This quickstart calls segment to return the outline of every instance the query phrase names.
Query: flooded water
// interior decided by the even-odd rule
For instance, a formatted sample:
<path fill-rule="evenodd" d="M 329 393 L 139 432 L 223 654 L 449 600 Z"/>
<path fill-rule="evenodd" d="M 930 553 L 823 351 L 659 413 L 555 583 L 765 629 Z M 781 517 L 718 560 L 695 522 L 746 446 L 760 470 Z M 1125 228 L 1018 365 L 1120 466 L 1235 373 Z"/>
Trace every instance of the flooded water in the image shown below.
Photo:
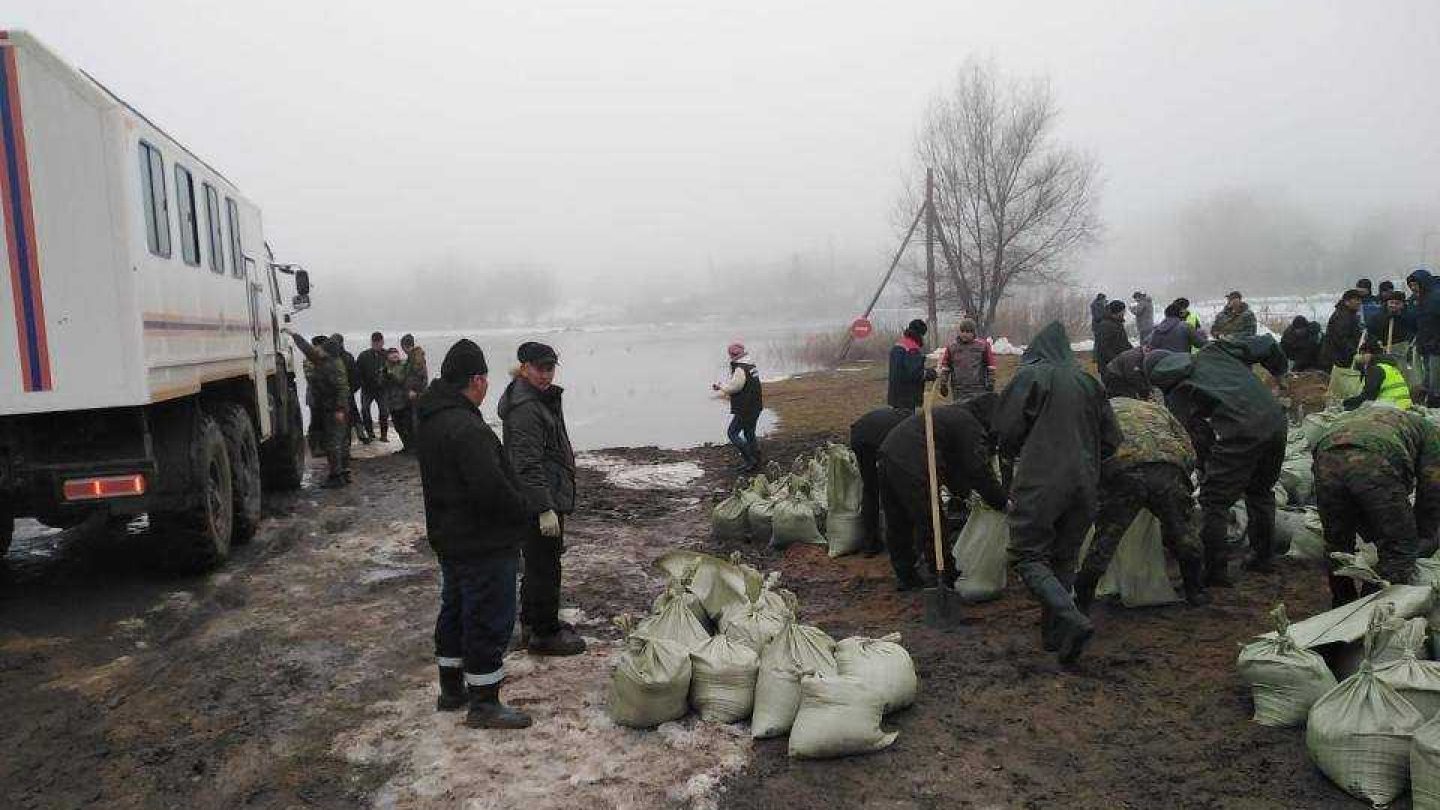
<path fill-rule="evenodd" d="M 634 328 L 567 329 L 531 332 L 520 330 L 483 330 L 444 332 L 415 332 L 418 343 L 425 349 L 431 375 L 437 376 L 446 350 L 460 337 L 470 338 L 485 350 L 491 369 L 491 393 L 482 409 L 488 419 L 498 425 L 495 406 L 506 385 L 517 347 L 526 340 L 537 340 L 553 346 L 561 358 L 556 382 L 565 389 L 565 412 L 572 440 L 578 450 L 648 446 L 683 448 L 709 441 L 723 443 L 729 419 L 728 401 L 716 398 L 709 386 L 728 377 L 727 344 L 738 340 L 746 344 L 765 381 L 809 370 L 786 358 L 794 353 L 784 350 L 811 335 L 836 328 L 834 324 L 781 327 L 728 329 L 705 325 L 670 325 Z M 368 345 L 368 333 L 346 335 L 346 348 L 355 353 Z M 762 433 L 774 426 L 774 416 L 767 410 L 760 423 Z M 387 344 L 398 345 L 399 333 L 387 334 Z"/>

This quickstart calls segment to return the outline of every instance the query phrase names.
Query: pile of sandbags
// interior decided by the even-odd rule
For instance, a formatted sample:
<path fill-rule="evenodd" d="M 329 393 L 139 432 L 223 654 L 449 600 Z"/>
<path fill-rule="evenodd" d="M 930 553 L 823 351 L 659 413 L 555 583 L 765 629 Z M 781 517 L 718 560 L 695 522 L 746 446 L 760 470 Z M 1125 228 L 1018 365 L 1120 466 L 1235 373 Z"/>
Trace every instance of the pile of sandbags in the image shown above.
<path fill-rule="evenodd" d="M 721 501 L 712 512 L 713 533 L 717 539 L 765 542 L 777 550 L 798 543 L 826 545 L 830 556 L 836 557 L 860 551 L 866 540 L 860 515 L 863 490 L 858 462 L 848 446 L 833 442 L 812 455 L 798 458 L 788 474 L 773 463 L 767 474 L 758 475 L 749 482 L 740 482 L 730 496 Z"/>
<path fill-rule="evenodd" d="M 790 735 L 789 754 L 802 758 L 823 758 L 879 751 L 893 743 L 898 733 L 881 729 L 884 715 L 913 704 L 918 684 L 914 667 L 897 634 L 878 639 L 850 638 L 838 644 L 819 628 L 799 623 L 795 595 L 778 587 L 778 573 L 765 576 L 733 555 L 729 561 L 694 552 L 677 551 L 664 555 L 656 565 L 669 576 L 665 592 L 655 600 L 653 614 L 637 622 L 626 616 L 616 619 L 625 635 L 625 648 L 612 675 L 606 711 L 616 724 L 645 729 L 683 718 L 693 709 L 703 721 L 729 724 L 751 721 L 751 735 L 757 739 Z"/>

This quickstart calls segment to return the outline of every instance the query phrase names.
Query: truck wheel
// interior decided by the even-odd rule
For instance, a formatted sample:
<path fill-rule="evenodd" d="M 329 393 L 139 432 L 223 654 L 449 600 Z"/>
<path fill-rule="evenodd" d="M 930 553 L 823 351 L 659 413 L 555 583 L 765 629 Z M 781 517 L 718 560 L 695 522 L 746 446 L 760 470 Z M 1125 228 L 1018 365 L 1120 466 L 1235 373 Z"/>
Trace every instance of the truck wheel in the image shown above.
<path fill-rule="evenodd" d="M 278 431 L 261 447 L 262 470 L 264 486 L 268 489 L 280 491 L 293 491 L 300 488 L 306 467 L 306 441 L 301 413 L 295 396 L 292 391 L 284 432 Z"/>
<path fill-rule="evenodd" d="M 261 469 L 258 443 L 248 410 L 238 404 L 231 403 L 223 406 L 217 415 L 230 463 L 234 509 L 233 514 L 232 543 L 245 544 L 255 535 L 261 516 Z"/>
<path fill-rule="evenodd" d="M 0 558 L 4 557 L 8 551 L 13 539 L 15 522 L 13 511 L 8 503 L 0 505 Z"/>
<path fill-rule="evenodd" d="M 206 412 L 195 413 L 189 445 L 189 483 L 196 500 L 185 511 L 154 513 L 152 519 L 159 536 L 167 546 L 166 565 L 174 570 L 187 573 L 200 573 L 214 568 L 228 557 L 231 545 L 234 512 L 231 467 L 224 436 L 215 420 Z"/>

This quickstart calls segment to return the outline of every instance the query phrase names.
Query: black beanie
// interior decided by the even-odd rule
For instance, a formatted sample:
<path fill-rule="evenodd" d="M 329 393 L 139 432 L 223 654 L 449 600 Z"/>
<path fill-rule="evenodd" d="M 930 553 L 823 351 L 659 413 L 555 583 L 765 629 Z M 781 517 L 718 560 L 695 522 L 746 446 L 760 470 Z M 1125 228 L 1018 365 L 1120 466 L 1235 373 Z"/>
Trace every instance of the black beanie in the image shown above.
<path fill-rule="evenodd" d="M 926 335 L 928 331 L 928 326 L 925 321 L 918 319 L 914 319 L 908 324 L 906 331 L 922 337 Z"/>
<path fill-rule="evenodd" d="M 444 357 L 441 368 L 441 376 L 444 381 L 457 385 L 465 385 L 474 375 L 488 375 L 488 367 L 484 354 L 480 347 L 471 340 L 462 338 L 453 345 Z"/>
<path fill-rule="evenodd" d="M 1126 306 L 1123 301 L 1117 299 L 1109 302 L 1106 309 L 1112 314 L 1120 314 L 1126 312 Z"/>

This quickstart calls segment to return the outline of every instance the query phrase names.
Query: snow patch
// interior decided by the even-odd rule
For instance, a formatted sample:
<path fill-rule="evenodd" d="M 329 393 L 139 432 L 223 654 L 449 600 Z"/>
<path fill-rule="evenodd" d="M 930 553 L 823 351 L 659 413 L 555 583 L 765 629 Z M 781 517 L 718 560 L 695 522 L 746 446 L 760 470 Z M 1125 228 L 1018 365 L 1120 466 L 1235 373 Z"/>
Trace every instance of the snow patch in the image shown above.
<path fill-rule="evenodd" d="M 671 463 L 647 464 L 631 462 L 621 458 L 600 453 L 586 453 L 577 457 L 577 466 L 604 472 L 608 483 L 624 489 L 639 490 L 684 490 L 694 481 L 703 476 L 703 470 L 697 463 L 688 461 Z"/>

